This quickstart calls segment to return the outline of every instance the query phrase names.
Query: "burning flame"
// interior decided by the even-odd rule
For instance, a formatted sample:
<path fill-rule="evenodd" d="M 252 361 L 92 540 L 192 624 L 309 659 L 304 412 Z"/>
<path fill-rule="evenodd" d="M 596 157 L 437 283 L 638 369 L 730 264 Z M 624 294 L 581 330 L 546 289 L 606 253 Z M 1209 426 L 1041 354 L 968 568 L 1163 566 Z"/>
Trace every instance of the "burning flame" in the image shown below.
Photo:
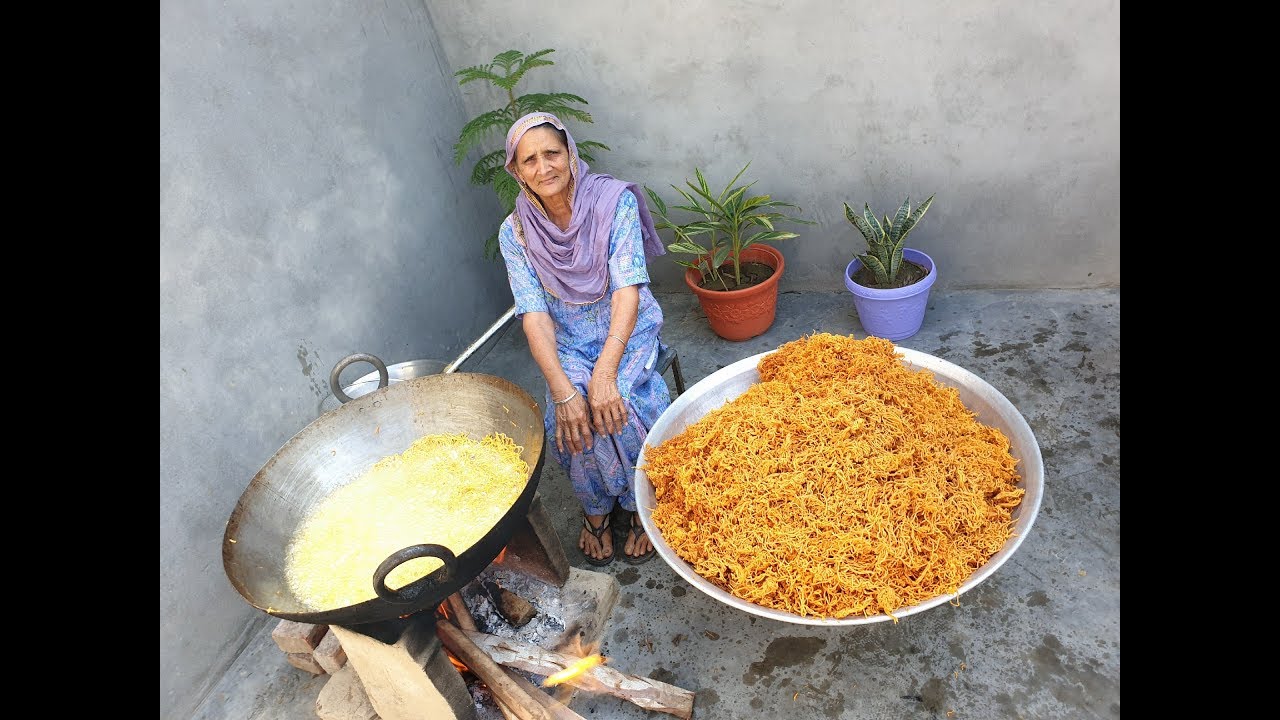
<path fill-rule="evenodd" d="M 564 669 L 549 676 L 542 683 L 544 687 L 552 687 L 570 680 L 605 662 L 604 658 L 598 654 L 593 654 L 576 661 Z"/>
<path fill-rule="evenodd" d="M 494 562 L 498 563 L 502 563 L 505 557 L 507 551 L 506 547 L 503 547 L 495 558 Z"/>

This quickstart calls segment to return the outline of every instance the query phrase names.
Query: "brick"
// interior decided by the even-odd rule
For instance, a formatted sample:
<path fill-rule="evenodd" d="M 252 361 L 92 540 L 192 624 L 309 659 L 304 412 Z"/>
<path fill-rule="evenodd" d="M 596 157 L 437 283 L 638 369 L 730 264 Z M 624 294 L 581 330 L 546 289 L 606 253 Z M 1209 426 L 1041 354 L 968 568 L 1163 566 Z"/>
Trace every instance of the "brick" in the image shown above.
<path fill-rule="evenodd" d="M 272 638 L 283 652 L 290 654 L 299 653 L 311 653 L 319 644 L 328 630 L 328 626 L 298 622 L 282 619 L 272 631 Z"/>
<path fill-rule="evenodd" d="M 316 715 L 322 720 L 380 720 L 378 715 L 367 696 L 362 684 L 353 667 L 348 666 L 330 677 L 320 692 L 315 704 Z"/>
<path fill-rule="evenodd" d="M 410 621 L 400 632 L 400 638 L 390 645 L 378 639 L 339 625 L 330 626 L 331 632 L 337 633 L 348 658 L 348 665 L 342 672 L 354 669 L 369 700 L 381 720 L 431 720 L 439 718 L 475 718 L 474 703 L 463 677 L 451 663 L 435 631 L 435 622 Z"/>
<path fill-rule="evenodd" d="M 328 632 L 312 654 L 318 663 L 331 675 L 336 673 L 346 665 L 347 657 L 335 632 Z"/>
<path fill-rule="evenodd" d="M 314 658 L 312 653 L 307 653 L 288 653 L 286 656 L 287 661 L 295 667 L 311 673 L 315 675 L 320 675 L 325 674 L 325 668 Z"/>

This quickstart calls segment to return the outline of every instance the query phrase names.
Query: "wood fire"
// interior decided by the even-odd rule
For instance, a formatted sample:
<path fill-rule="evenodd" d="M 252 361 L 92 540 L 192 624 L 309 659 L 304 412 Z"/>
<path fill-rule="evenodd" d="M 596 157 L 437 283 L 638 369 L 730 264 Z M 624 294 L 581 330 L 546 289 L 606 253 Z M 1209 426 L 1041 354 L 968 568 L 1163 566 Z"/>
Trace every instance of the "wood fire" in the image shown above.
<path fill-rule="evenodd" d="M 548 650 L 539 646 L 478 631 L 474 619 L 459 594 L 455 593 L 441 607 L 436 632 L 455 666 L 462 664 L 490 689 L 501 708 L 505 706 L 516 717 L 574 718 L 577 714 L 514 671 L 518 670 L 545 677 L 543 687 L 566 686 L 591 692 L 606 693 L 653 711 L 668 713 L 684 720 L 691 717 L 695 697 L 693 692 L 654 679 L 624 673 L 605 666 L 606 659 L 592 648 L 576 655 Z M 584 650 L 579 642 L 577 650 Z"/>
<path fill-rule="evenodd" d="M 573 663 L 568 667 L 547 677 L 543 682 L 543 687 L 552 687 L 568 681 L 595 667 L 604 663 L 605 659 L 600 654 L 592 654 Z"/>

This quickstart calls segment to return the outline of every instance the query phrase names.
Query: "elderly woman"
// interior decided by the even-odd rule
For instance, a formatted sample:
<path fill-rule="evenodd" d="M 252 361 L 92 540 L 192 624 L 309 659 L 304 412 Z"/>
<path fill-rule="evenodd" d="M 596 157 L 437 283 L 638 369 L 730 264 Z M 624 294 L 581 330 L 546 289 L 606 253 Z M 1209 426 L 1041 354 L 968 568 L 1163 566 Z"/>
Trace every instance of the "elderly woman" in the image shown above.
<path fill-rule="evenodd" d="M 564 123 L 551 113 L 535 112 L 516 120 L 506 136 L 506 169 L 521 186 L 514 210 L 500 226 L 499 241 L 515 303 L 533 358 L 547 382 L 544 423 L 548 437 L 555 437 L 553 453 L 570 478 L 575 494 L 583 505 L 584 523 L 578 543 L 588 563 L 602 567 L 613 561 L 617 540 L 627 562 L 640 563 L 653 557 L 653 546 L 635 512 L 634 465 L 650 428 L 671 402 L 666 383 L 654 366 L 661 347 L 662 312 L 649 289 L 646 257 L 665 252 L 638 185 L 589 171 Z"/>

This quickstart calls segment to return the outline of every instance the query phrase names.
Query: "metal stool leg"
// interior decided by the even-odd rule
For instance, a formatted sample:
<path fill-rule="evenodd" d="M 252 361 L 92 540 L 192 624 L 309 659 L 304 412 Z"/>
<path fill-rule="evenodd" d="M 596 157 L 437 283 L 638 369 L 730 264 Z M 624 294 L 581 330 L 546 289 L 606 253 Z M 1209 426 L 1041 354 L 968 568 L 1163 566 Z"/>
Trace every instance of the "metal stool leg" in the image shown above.
<path fill-rule="evenodd" d="M 674 377 L 678 393 L 682 395 L 685 391 L 685 384 L 677 353 L 676 355 L 673 350 L 672 366 Z"/>
<path fill-rule="evenodd" d="M 677 394 L 683 394 L 685 390 L 685 384 L 678 358 L 678 353 L 674 347 L 667 346 L 666 350 L 659 355 L 656 365 L 660 375 L 664 374 L 668 368 L 672 368 L 677 390 Z"/>

